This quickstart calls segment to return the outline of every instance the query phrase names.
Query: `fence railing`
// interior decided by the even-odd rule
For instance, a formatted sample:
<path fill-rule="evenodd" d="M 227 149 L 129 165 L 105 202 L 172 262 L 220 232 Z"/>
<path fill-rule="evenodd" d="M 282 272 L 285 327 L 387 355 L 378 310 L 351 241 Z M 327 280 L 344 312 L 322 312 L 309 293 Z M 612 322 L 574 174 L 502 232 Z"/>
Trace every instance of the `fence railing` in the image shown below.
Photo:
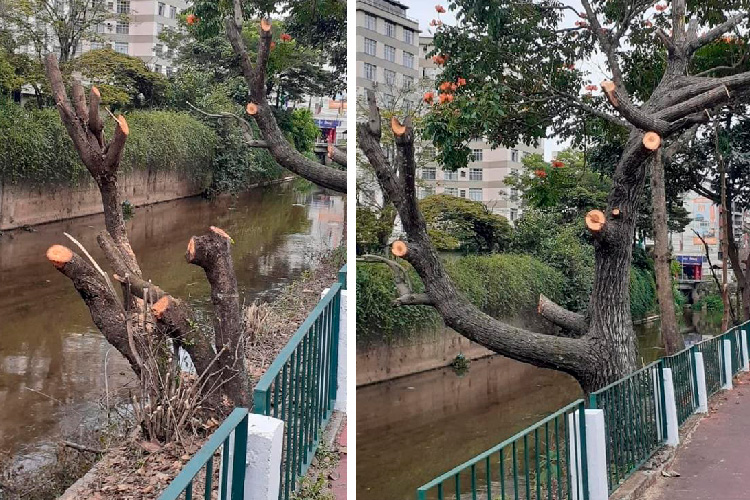
<path fill-rule="evenodd" d="M 248 410 L 244 408 L 236 408 L 225 420 L 198 452 L 193 456 L 180 473 L 160 496 L 158 500 L 175 500 L 184 495 L 185 500 L 202 498 L 208 500 L 215 498 L 222 500 L 242 500 L 244 495 L 248 425 Z M 212 495 L 214 487 L 218 486 L 218 497 Z M 218 458 L 220 466 L 215 468 L 215 462 Z"/>
<path fill-rule="evenodd" d="M 749 363 L 747 349 L 750 342 L 750 321 L 717 336 L 703 341 L 674 355 L 663 358 L 589 395 L 589 409 L 603 412 L 604 432 L 600 464 L 605 461 L 595 476 L 604 492 L 604 475 L 610 494 L 647 461 L 665 442 L 674 445 L 679 439 L 677 433 L 680 426 L 703 405 L 705 411 L 705 399 L 727 385 L 727 370 L 734 376 Z M 505 441 L 418 488 L 417 500 L 456 498 L 515 500 L 547 499 L 564 500 L 589 500 L 589 490 L 584 485 L 591 481 L 586 465 L 590 460 L 586 452 L 580 454 L 571 467 L 571 449 L 586 450 L 586 427 L 579 419 L 584 413 L 584 401 L 578 400 Z M 575 435 L 571 435 L 570 417 L 575 423 Z M 697 353 L 701 353 L 701 370 L 697 364 Z M 730 352 L 725 354 L 725 344 L 728 339 Z M 557 429 L 561 421 L 565 421 L 565 427 Z M 562 444 L 555 440 L 562 436 Z M 672 377 L 665 376 L 668 369 Z"/>
<path fill-rule="evenodd" d="M 346 289 L 346 265 L 338 271 L 338 282 L 334 283 L 288 342 L 256 385 L 253 395 L 253 413 L 276 418 L 284 422 L 279 499 L 288 500 L 296 488 L 298 479 L 304 475 L 313 458 L 323 431 L 333 412 L 338 386 L 338 353 L 340 326 L 341 291 Z M 197 499 L 242 500 L 244 496 L 248 442 L 248 408 L 236 408 L 226 419 L 160 496 L 158 500 Z"/>
<path fill-rule="evenodd" d="M 584 400 L 578 400 L 512 437 L 433 480 L 418 489 L 418 500 L 436 499 L 440 500 L 470 498 L 508 498 L 528 500 L 535 499 L 584 500 L 587 487 L 586 466 L 586 453 L 580 453 L 586 446 L 585 422 L 581 417 L 585 408 Z"/>
<path fill-rule="evenodd" d="M 613 491 L 627 477 L 653 455 L 666 439 L 665 426 L 666 416 L 664 410 L 664 387 L 662 373 L 663 368 L 661 362 L 655 362 L 619 381 L 590 394 L 589 405 L 591 409 L 602 409 L 604 413 L 607 467 L 609 491 Z"/>
<path fill-rule="evenodd" d="M 300 327 L 258 382 L 253 395 L 254 413 L 280 418 L 285 424 L 285 436 L 283 448 L 280 499 L 287 500 L 295 490 L 298 479 L 304 475 L 311 462 L 319 443 L 320 436 L 333 411 L 337 387 L 339 331 L 339 317 L 341 292 L 346 276 L 344 267 L 339 275 L 339 282 L 333 285 Z"/>

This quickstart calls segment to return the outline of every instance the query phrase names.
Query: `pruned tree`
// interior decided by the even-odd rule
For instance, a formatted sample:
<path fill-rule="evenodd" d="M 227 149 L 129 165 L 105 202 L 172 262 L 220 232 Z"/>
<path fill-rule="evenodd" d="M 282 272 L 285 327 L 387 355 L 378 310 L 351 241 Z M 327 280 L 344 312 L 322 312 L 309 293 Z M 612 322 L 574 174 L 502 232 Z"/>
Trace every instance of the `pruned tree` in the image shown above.
<path fill-rule="evenodd" d="M 708 110 L 745 101 L 750 93 L 750 72 L 722 76 L 690 75 L 691 61 L 699 50 L 746 22 L 750 13 L 745 9 L 726 16 L 727 8 L 715 7 L 722 18 L 714 27 L 701 33 L 697 15 L 686 25 L 686 0 L 671 1 L 672 16 L 659 18 L 664 27 L 647 27 L 644 15 L 653 5 L 651 1 L 613 2 L 581 0 L 582 10 L 557 1 L 522 2 L 492 1 L 490 9 L 478 9 L 468 0 L 455 2 L 461 10 L 460 25 L 435 38 L 440 63 L 446 63 L 446 78 L 474 75 L 455 95 L 435 107 L 436 123 L 426 128 L 442 151 L 445 164 L 465 153 L 464 139 L 482 134 L 497 143 L 511 144 L 521 138 L 543 137 L 547 126 L 568 127 L 571 113 L 584 112 L 628 130 L 628 138 L 613 175 L 607 206 L 588 212 L 585 222 L 595 245 L 595 274 L 592 294 L 586 315 L 567 314 L 557 305 L 545 302 L 538 312 L 548 320 L 577 334 L 574 338 L 542 334 L 511 326 L 481 312 L 456 290 L 429 238 L 415 194 L 414 129 L 409 121 L 392 120 L 391 127 L 397 137 L 397 154 L 393 166 L 387 159 L 380 144 L 381 120 L 376 103 L 371 98 L 369 121 L 357 124 L 358 143 L 375 169 L 380 186 L 396 204 L 407 238 L 400 253 L 414 268 L 424 283 L 425 293 L 417 297 L 403 296 L 400 303 L 432 305 L 442 316 L 446 324 L 469 339 L 513 359 L 570 373 L 586 391 L 594 390 L 636 369 L 637 349 L 630 311 L 629 283 L 635 227 L 649 162 L 664 144 L 696 124 L 708 122 Z M 645 33 L 660 41 L 663 70 L 652 91 L 637 102 L 627 88 L 621 62 L 628 42 L 637 42 Z M 570 60 L 591 54 L 593 41 L 603 54 L 612 80 L 601 84 L 610 106 L 568 93 L 581 79 L 566 73 Z M 561 12 L 573 12 L 580 18 L 575 27 L 566 26 Z M 451 119 L 454 129 L 440 129 Z"/>
<path fill-rule="evenodd" d="M 121 285 L 123 300 L 119 297 L 109 277 L 81 246 L 84 257 L 63 245 L 53 245 L 47 252 L 47 258 L 64 275 L 68 277 L 88 307 L 95 325 L 128 362 L 133 370 L 149 388 L 145 396 L 158 401 L 175 381 L 159 357 L 180 348 L 188 353 L 199 377 L 189 394 L 198 396 L 196 405 L 223 406 L 245 405 L 249 402 L 248 381 L 244 360 L 244 329 L 230 247 L 231 237 L 222 230 L 212 226 L 205 235 L 191 237 L 187 245 L 186 262 L 202 267 L 211 286 L 211 297 L 214 309 L 213 334 L 201 327 L 197 318 L 185 302 L 171 295 L 144 277 L 127 234 L 118 187 L 118 172 L 120 160 L 130 131 L 124 115 L 112 116 L 116 123 L 112 138 L 106 139 L 100 110 L 101 94 L 95 86 L 90 89 L 88 103 L 80 81 L 73 81 L 69 100 L 55 54 L 45 58 L 46 71 L 61 119 L 82 161 L 99 188 L 104 211 L 105 229 L 96 238 L 113 272 L 112 278 Z M 153 411 L 157 411 L 156 403 L 151 401 Z"/>
<path fill-rule="evenodd" d="M 346 194 L 346 171 L 319 163 L 302 155 L 288 142 L 279 128 L 267 99 L 267 65 L 272 46 L 272 25 L 270 21 L 262 19 L 259 26 L 260 38 L 257 49 L 257 53 L 254 63 L 251 58 L 242 34 L 243 25 L 242 0 L 234 0 L 234 15 L 225 20 L 226 31 L 235 53 L 238 57 L 241 69 L 249 90 L 249 101 L 246 108 L 247 113 L 252 116 L 257 125 L 264 142 L 264 146 L 281 166 L 320 186 Z M 341 152 L 335 152 L 330 155 L 338 165 L 346 166 L 346 155 Z M 335 150 L 335 145 L 330 147 Z"/>

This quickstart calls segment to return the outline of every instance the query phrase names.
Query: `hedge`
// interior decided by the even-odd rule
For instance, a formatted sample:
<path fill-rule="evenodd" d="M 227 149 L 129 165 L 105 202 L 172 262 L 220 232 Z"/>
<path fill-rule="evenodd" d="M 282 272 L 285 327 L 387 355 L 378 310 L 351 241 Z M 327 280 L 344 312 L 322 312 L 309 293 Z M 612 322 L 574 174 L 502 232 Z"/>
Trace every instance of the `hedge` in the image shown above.
<path fill-rule="evenodd" d="M 540 292 L 554 300 L 561 300 L 565 281 L 562 274 L 529 255 L 499 254 L 486 255 L 449 258 L 445 263 L 447 271 L 462 293 L 485 312 L 496 317 L 511 317 L 536 307 Z M 357 266 L 357 321 L 356 332 L 358 342 L 390 341 L 434 328 L 440 324 L 440 318 L 432 308 L 423 306 L 394 307 L 391 302 L 397 296 L 390 269 L 380 264 L 359 264 Z M 422 284 L 415 272 L 410 270 L 416 291 L 421 290 Z"/>
<path fill-rule="evenodd" d="M 87 175 L 55 109 L 27 110 L 15 104 L 3 103 L 0 107 L 0 180 L 11 183 L 23 182 L 38 185 L 61 184 L 75 184 Z M 133 111 L 126 115 L 131 131 L 123 156 L 121 170 L 125 172 L 133 169 L 182 170 L 188 171 L 202 182 L 207 182 L 210 178 L 217 141 L 216 134 L 211 128 L 187 114 L 169 111 Z M 111 136 L 113 125 L 112 120 L 106 120 L 106 133 Z"/>

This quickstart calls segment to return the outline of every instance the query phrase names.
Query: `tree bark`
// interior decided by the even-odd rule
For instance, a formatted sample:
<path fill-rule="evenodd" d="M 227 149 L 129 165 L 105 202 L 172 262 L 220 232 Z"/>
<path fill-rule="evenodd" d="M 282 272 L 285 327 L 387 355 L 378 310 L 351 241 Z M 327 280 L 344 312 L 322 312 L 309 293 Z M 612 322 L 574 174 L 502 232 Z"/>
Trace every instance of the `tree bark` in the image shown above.
<path fill-rule="evenodd" d="M 242 26 L 237 22 L 242 19 L 241 11 L 235 5 L 235 16 L 225 20 L 227 34 L 235 53 L 239 58 L 242 71 L 249 88 L 250 98 L 255 107 L 255 111 L 252 115 L 256 122 L 270 153 L 280 165 L 298 175 L 320 186 L 345 194 L 347 189 L 346 171 L 323 165 L 302 155 L 288 142 L 279 128 L 267 99 L 266 70 L 271 47 L 272 36 L 270 30 L 259 29 L 260 37 L 256 62 L 251 61 L 241 32 Z M 346 155 L 338 157 L 337 162 L 346 167 Z"/>
<path fill-rule="evenodd" d="M 652 216 L 654 232 L 654 263 L 656 279 L 657 297 L 660 313 L 660 331 L 666 354 L 671 355 L 684 349 L 684 341 L 679 332 L 674 304 L 673 289 L 671 271 L 671 257 L 669 248 L 667 218 L 665 176 L 661 149 L 654 156 L 652 163 L 651 183 L 652 199 Z"/>

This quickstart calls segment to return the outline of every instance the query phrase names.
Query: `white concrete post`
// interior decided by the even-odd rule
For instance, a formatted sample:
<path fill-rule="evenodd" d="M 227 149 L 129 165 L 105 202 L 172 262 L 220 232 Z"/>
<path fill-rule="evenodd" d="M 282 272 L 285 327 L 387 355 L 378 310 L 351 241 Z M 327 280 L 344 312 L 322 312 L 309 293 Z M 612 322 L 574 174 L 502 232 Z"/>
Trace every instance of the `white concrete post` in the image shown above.
<path fill-rule="evenodd" d="M 694 353 L 698 399 L 696 413 L 708 413 L 707 396 L 707 391 L 705 371 L 705 367 L 702 352 L 696 350 Z"/>
<path fill-rule="evenodd" d="M 723 350 L 725 383 L 722 389 L 727 390 L 733 389 L 732 374 L 732 350 L 731 341 L 727 339 L 723 339 Z"/>
<path fill-rule="evenodd" d="M 282 449 L 284 429 L 284 421 L 275 418 L 251 413 L 248 419 L 248 438 L 246 460 L 246 472 L 244 490 L 244 500 L 275 500 L 279 499 L 281 472 Z"/>
<path fill-rule="evenodd" d="M 586 409 L 584 415 L 584 421 L 586 436 L 586 454 L 588 489 L 589 495 L 587 500 L 607 500 L 609 496 L 608 490 L 606 448 L 606 439 L 604 413 L 602 409 Z M 582 487 L 582 480 L 578 474 L 582 466 L 582 460 L 581 451 L 579 411 L 576 411 L 568 415 L 568 422 L 570 439 L 569 448 L 569 463 L 575 463 L 576 467 L 571 467 L 571 498 L 579 498 L 578 492 Z"/>
<path fill-rule="evenodd" d="M 674 384 L 673 385 L 672 369 L 668 368 L 663 369 L 665 403 L 666 409 L 666 423 L 667 437 L 666 444 L 675 447 L 679 444 L 679 426 L 678 422 Z"/>
<path fill-rule="evenodd" d="M 748 349 L 747 336 L 745 331 L 741 328 L 739 328 L 739 333 L 741 341 L 741 348 L 743 365 L 742 367 L 742 371 L 746 372 L 750 371 L 750 360 L 748 357 Z"/>
<path fill-rule="evenodd" d="M 342 290 L 340 300 L 338 360 L 337 375 L 338 383 L 334 408 L 337 411 L 346 412 L 347 385 L 347 341 L 348 337 L 347 332 L 347 318 L 348 290 Z M 329 289 L 326 289 L 322 292 L 321 297 L 325 296 Z"/>

